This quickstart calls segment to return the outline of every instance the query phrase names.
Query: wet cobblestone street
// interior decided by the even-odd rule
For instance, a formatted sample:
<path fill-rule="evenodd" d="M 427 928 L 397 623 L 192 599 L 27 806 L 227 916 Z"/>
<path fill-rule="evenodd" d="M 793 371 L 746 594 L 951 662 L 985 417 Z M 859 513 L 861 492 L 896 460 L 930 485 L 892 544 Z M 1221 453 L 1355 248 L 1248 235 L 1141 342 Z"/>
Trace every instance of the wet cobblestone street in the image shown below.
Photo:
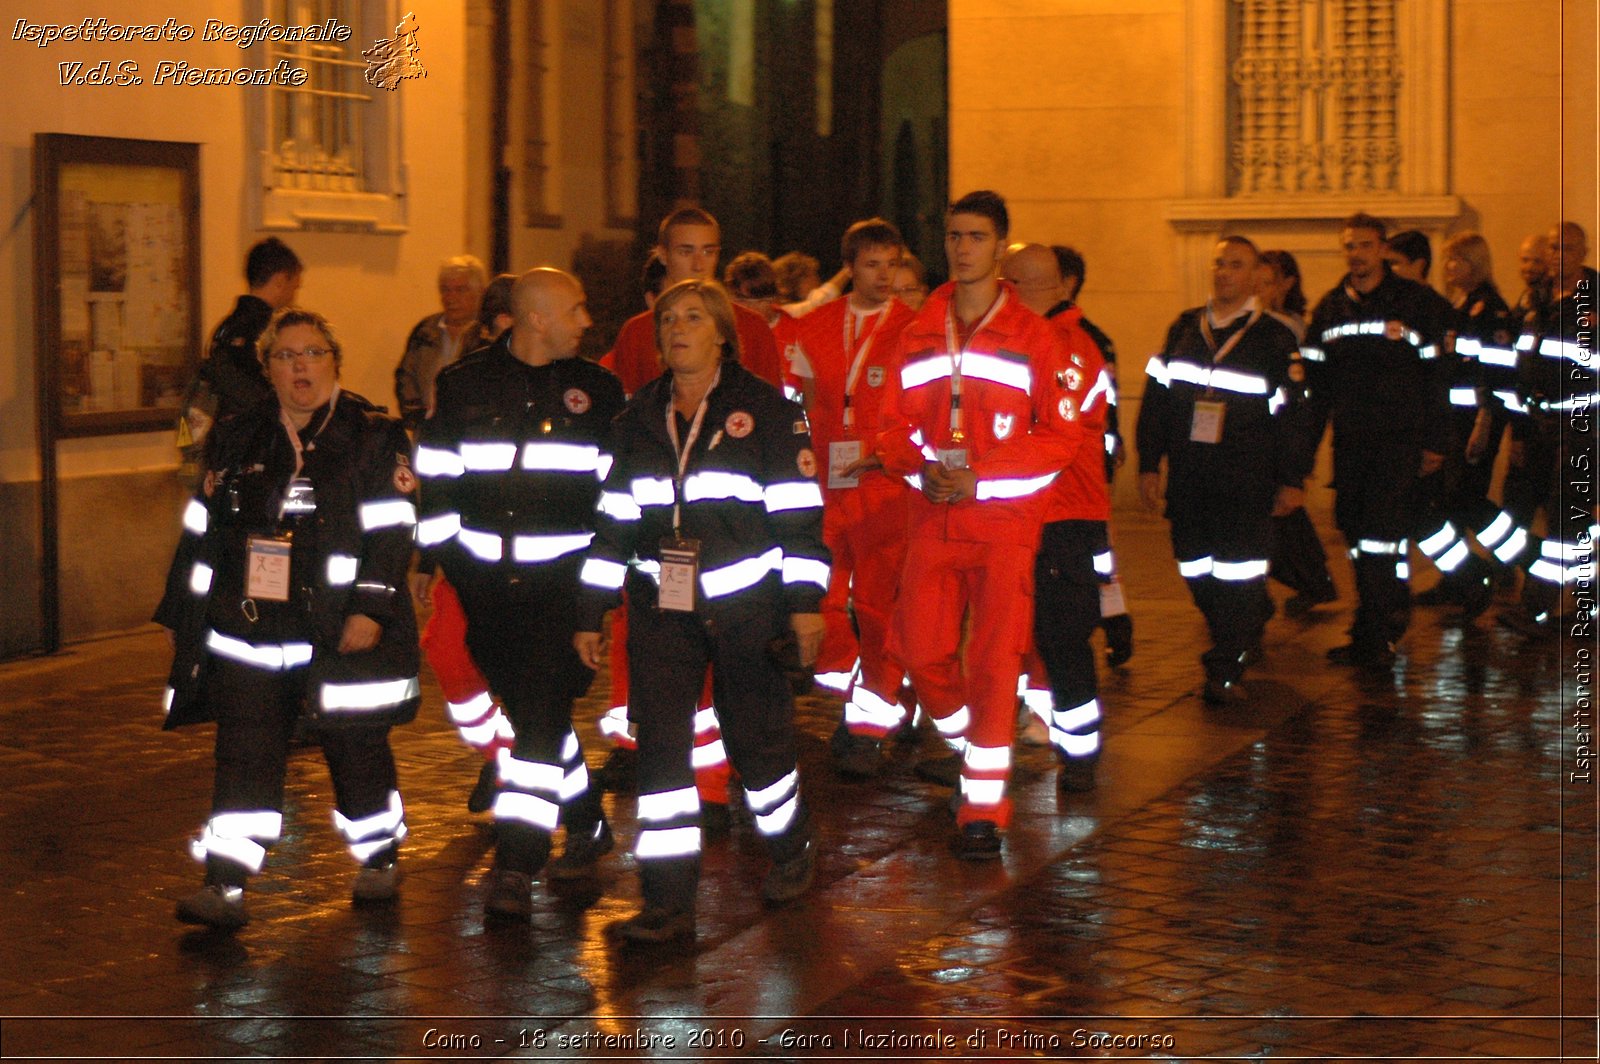
<path fill-rule="evenodd" d="M 1197 698 L 1203 626 L 1174 570 L 1163 524 L 1135 518 L 1118 530 L 1138 649 L 1127 668 L 1103 675 L 1108 731 L 1097 792 L 1059 795 L 1049 754 L 1019 746 L 1015 813 L 1003 862 L 972 866 L 949 855 L 946 792 L 913 776 L 914 748 L 897 747 L 882 779 L 845 785 L 827 767 L 837 700 L 802 700 L 802 773 L 822 855 L 816 888 L 797 904 L 774 911 L 759 902 L 765 863 L 747 815 L 706 852 L 694 948 L 619 951 L 602 931 L 637 906 L 632 798 L 606 798 L 623 844 L 603 862 L 599 889 L 561 895 L 538 883 L 532 925 L 484 927 L 479 881 L 493 848 L 486 822 L 463 808 L 480 763 L 446 725 L 436 687 L 395 742 L 410 829 L 399 903 L 387 909 L 351 908 L 351 864 L 329 822 L 331 787 L 316 749 L 291 756 L 284 837 L 249 892 L 253 923 L 235 936 L 191 931 L 173 920 L 172 907 L 200 878 L 183 847 L 209 808 L 211 731 L 159 731 L 166 642 L 153 628 L 76 646 L 59 657 L 0 665 L 0 856 L 4 869 L 0 1027 L 6 1058 L 107 1059 L 913 1059 L 1596 1059 L 1596 784 L 1573 779 L 1592 688 L 1579 666 L 1593 662 L 1593 638 L 1535 647 L 1485 617 L 1469 627 L 1419 608 L 1394 676 L 1363 676 L 1322 663 L 1349 620 L 1349 570 L 1336 567 L 1343 600 L 1302 620 L 1275 619 L 1245 705 L 1208 711 Z M 591 767 L 605 755 L 592 727 L 606 689 L 603 677 L 578 713 Z"/>

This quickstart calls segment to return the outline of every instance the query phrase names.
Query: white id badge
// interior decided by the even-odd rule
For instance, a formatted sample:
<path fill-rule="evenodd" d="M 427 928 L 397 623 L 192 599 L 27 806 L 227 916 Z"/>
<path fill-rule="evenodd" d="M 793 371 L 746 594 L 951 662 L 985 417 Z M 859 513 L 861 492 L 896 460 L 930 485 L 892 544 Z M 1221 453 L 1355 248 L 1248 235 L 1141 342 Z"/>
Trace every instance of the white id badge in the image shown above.
<path fill-rule="evenodd" d="M 834 441 L 829 444 L 829 461 L 827 485 L 829 489 L 853 488 L 859 486 L 860 476 L 859 472 L 846 475 L 842 471 L 862 457 L 862 442 L 858 440 Z"/>
<path fill-rule="evenodd" d="M 291 543 L 288 539 L 271 537 L 251 536 L 247 538 L 247 573 L 245 593 L 247 598 L 261 601 L 288 602 L 290 589 Z"/>
<path fill-rule="evenodd" d="M 1226 405 L 1219 401 L 1198 400 L 1195 404 L 1190 436 L 1190 441 L 1211 444 L 1219 443 L 1222 435 Z"/>
<path fill-rule="evenodd" d="M 939 461 L 946 470 L 958 470 L 966 467 L 968 459 L 968 450 L 964 448 L 942 448 L 935 450 Z"/>
<path fill-rule="evenodd" d="M 1121 581 L 1114 580 L 1100 586 L 1100 604 L 1102 617 L 1114 617 L 1127 612 Z"/>
<path fill-rule="evenodd" d="M 660 550 L 661 578 L 657 604 L 659 609 L 692 613 L 695 609 L 700 547 L 697 540 L 669 538 L 661 541 Z"/>

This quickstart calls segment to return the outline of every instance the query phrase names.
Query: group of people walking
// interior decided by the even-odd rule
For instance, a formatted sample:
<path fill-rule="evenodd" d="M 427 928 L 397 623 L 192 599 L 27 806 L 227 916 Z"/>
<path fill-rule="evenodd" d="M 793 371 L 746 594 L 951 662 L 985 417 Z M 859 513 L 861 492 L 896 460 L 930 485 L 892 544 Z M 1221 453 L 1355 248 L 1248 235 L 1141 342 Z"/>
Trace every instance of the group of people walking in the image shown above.
<path fill-rule="evenodd" d="M 818 290 L 777 308 L 759 263 L 738 260 L 732 295 L 712 279 L 721 245 L 715 218 L 689 206 L 662 220 L 642 313 L 598 365 L 577 356 L 589 319 L 580 282 L 552 267 L 478 283 L 471 329 L 445 289 L 467 266 L 454 259 L 440 276 L 444 315 L 413 330 L 396 384 L 415 436 L 337 383 L 341 351 L 328 321 L 291 305 L 301 266 L 278 241 L 262 242 L 247 265 L 259 337 L 224 322 L 212 352 L 251 392 L 219 409 L 157 619 L 176 634 L 167 723 L 218 722 L 213 811 L 192 850 L 206 865 L 204 886 L 178 904 L 180 919 L 226 929 L 246 923 L 243 890 L 281 830 L 284 763 L 297 718 L 312 716 L 334 779 L 337 825 L 361 866 L 352 893 L 363 904 L 395 898 L 405 822 L 387 730 L 418 712 L 418 639 L 410 589 L 434 611 L 422 641 L 461 736 L 487 756 L 471 806 L 492 811 L 498 843 L 483 902 L 489 920 L 527 920 L 535 881 L 587 880 L 616 843 L 571 714 L 610 650 L 613 709 L 598 723 L 615 747 L 603 771 L 636 791 L 642 908 L 614 928 L 622 940 L 651 943 L 693 936 L 701 846 L 725 826 L 732 777 L 771 858 L 762 894 L 780 906 L 810 889 L 817 861 L 797 759 L 792 680 L 808 670 L 842 699 L 832 767 L 848 780 L 878 775 L 885 741 L 927 718 L 944 744 L 917 772 L 952 789 L 953 853 L 970 861 L 1000 857 L 1011 810 L 1007 793 L 1021 698 L 1026 735 L 1055 749 L 1063 792 L 1093 789 L 1102 715 L 1091 632 L 1104 625 L 1113 664 L 1132 655 L 1131 627 L 1112 552 L 1108 483 L 1122 457 L 1113 348 L 1074 302 L 1084 265 L 1072 249 L 1009 243 L 1009 212 L 999 194 L 979 190 L 949 205 L 945 237 L 950 281 L 908 303 L 904 241 L 880 218 L 851 225 L 840 245 L 849 294 Z M 1564 584 L 1591 577 L 1594 503 L 1561 498 L 1568 471 L 1593 468 L 1593 282 L 1580 229 L 1556 230 L 1550 286 L 1517 318 L 1495 294 L 1479 244 L 1457 237 L 1446 254 L 1456 306 L 1391 268 L 1383 222 L 1358 214 L 1341 231 L 1349 272 L 1304 321 L 1293 259 L 1229 235 L 1215 249 L 1210 300 L 1178 317 L 1149 367 L 1135 435 L 1141 500 L 1166 507 L 1177 565 L 1210 629 L 1202 693 L 1208 705 L 1236 704 L 1272 609 L 1267 576 L 1293 571 L 1301 609 L 1333 597 L 1301 494 L 1327 422 L 1334 424 L 1335 519 L 1351 550 L 1359 599 L 1350 642 L 1329 656 L 1358 667 L 1386 667 L 1409 614 L 1408 552 L 1413 541 L 1449 578 L 1445 595 L 1476 614 L 1496 565 L 1526 570 L 1524 630 L 1550 625 Z M 1480 467 L 1509 422 L 1514 480 L 1495 507 Z"/>

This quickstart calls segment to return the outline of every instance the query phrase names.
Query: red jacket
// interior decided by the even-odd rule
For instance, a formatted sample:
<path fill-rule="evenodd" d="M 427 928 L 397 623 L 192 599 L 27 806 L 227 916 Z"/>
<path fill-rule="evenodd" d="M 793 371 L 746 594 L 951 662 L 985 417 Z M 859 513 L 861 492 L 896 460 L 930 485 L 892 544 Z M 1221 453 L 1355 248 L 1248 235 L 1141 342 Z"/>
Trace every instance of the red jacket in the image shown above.
<path fill-rule="evenodd" d="M 899 335 L 915 314 L 897 300 L 890 300 L 881 311 L 867 319 L 865 336 L 854 335 L 861 320 L 849 310 L 847 298 L 828 302 L 797 321 L 797 348 L 791 350 L 791 371 L 798 377 L 813 380 L 813 397 L 809 417 L 814 445 L 819 459 L 819 480 L 827 496 L 827 459 L 832 442 L 854 439 L 865 441 L 863 451 L 870 451 L 882 421 L 882 403 L 891 377 L 898 375 L 897 344 Z M 868 345 L 850 397 L 854 428 L 847 431 L 844 422 L 846 391 L 851 364 L 864 342 Z M 903 490 L 904 482 L 879 471 L 861 477 L 861 488 Z M 847 318 L 851 324 L 850 349 L 846 352 L 844 328 Z"/>
<path fill-rule="evenodd" d="M 1044 516 L 1045 523 L 1067 520 L 1107 521 L 1110 517 L 1110 506 L 1103 454 L 1096 443 L 1103 438 L 1113 383 L 1098 347 L 1078 323 L 1082 311 L 1074 308 L 1049 320 L 1060 334 L 1068 365 L 1057 373 L 1076 410 L 1079 422 L 1089 435 L 1087 440 L 1050 488 Z"/>
<path fill-rule="evenodd" d="M 961 410 L 967 465 L 978 475 L 978 497 L 949 504 L 929 502 L 918 490 L 912 499 L 912 534 L 940 539 L 1037 545 L 1048 488 L 1088 439 L 1064 382 L 1068 363 L 1057 329 L 1022 305 L 1011 284 L 1001 281 L 999 298 L 968 338 L 961 360 Z M 901 334 L 897 350 L 899 374 L 890 374 L 883 402 L 883 428 L 876 447 L 886 469 L 919 487 L 923 462 L 937 460 L 937 450 L 952 447 L 951 402 L 954 367 L 948 329 L 955 283 L 949 282 L 937 289 Z"/>
<path fill-rule="evenodd" d="M 663 369 L 658 349 L 652 312 L 645 311 L 628 320 L 619 333 L 613 348 L 599 363 L 612 371 L 622 380 L 625 393 L 631 396 L 662 373 Z M 781 388 L 783 383 L 781 359 L 771 330 L 758 314 L 734 303 L 736 327 L 740 346 L 740 364 L 767 382 Z"/>

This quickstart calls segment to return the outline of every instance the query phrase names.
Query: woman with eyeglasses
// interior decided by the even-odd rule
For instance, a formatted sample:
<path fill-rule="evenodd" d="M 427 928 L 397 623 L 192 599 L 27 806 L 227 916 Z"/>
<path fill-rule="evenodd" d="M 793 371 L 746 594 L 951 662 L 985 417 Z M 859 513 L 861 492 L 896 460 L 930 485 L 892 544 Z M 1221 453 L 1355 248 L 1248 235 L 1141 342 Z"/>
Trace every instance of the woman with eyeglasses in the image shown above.
<path fill-rule="evenodd" d="M 204 722 L 217 723 L 212 812 L 190 852 L 205 865 L 204 886 L 177 904 L 178 919 L 227 931 L 248 923 L 242 890 L 281 833 L 285 769 L 291 734 L 302 711 L 315 721 L 335 791 L 334 822 L 359 867 L 352 894 L 357 903 L 387 902 L 396 896 L 398 846 L 406 831 L 388 730 L 413 718 L 420 700 L 416 622 L 406 580 L 416 518 L 409 440 L 399 423 L 363 398 L 339 389 L 340 347 L 329 323 L 318 313 L 292 307 L 278 310 L 257 343 L 274 394 L 244 413 L 220 421 L 209 437 L 201 488 L 183 514 L 184 529 L 155 619 L 173 632 L 175 655 L 167 692 L 166 728 Z"/>

